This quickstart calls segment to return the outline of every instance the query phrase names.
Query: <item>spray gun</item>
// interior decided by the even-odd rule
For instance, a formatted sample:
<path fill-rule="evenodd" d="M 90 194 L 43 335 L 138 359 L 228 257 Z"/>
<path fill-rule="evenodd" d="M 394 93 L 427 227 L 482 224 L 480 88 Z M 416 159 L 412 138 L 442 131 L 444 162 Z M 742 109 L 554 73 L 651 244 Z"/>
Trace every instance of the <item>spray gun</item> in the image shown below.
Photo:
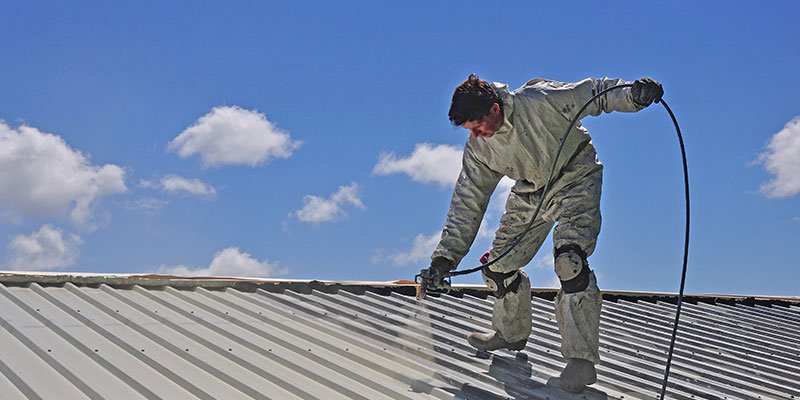
<path fill-rule="evenodd" d="M 441 272 L 432 268 L 424 269 L 418 274 L 416 275 L 414 281 L 418 284 L 416 294 L 416 300 L 423 300 L 426 296 L 427 292 L 440 292 L 449 293 L 451 289 L 451 272 L 453 271 Z"/>

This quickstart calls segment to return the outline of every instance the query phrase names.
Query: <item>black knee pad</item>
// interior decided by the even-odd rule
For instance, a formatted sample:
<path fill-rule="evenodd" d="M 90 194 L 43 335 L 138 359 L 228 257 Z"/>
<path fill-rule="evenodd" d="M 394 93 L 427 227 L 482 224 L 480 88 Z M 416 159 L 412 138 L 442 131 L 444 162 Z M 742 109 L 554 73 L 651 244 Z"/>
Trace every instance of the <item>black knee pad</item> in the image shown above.
<path fill-rule="evenodd" d="M 495 290 L 495 298 L 503 298 L 507 293 L 512 292 L 516 293 L 521 282 L 521 275 L 519 274 L 519 270 L 503 273 L 491 271 L 488 267 L 484 267 L 482 273 L 486 282 L 489 287 Z M 513 276 L 515 276 L 512 282 L 506 286 L 504 281 Z"/>
<path fill-rule="evenodd" d="M 588 287 L 589 283 L 590 270 L 587 266 L 583 266 L 581 271 L 576 277 L 566 281 L 560 281 L 562 289 L 565 293 L 574 293 L 579 292 L 584 290 Z"/>
<path fill-rule="evenodd" d="M 582 291 L 588 287 L 590 270 L 588 264 L 586 253 L 576 245 L 565 245 L 555 250 L 554 258 L 558 264 L 558 256 L 569 252 L 575 266 L 567 268 L 568 273 L 570 273 L 571 278 L 566 280 L 560 280 L 562 290 L 566 293 L 574 293 Z M 556 268 L 557 272 L 560 271 L 557 263 Z"/>

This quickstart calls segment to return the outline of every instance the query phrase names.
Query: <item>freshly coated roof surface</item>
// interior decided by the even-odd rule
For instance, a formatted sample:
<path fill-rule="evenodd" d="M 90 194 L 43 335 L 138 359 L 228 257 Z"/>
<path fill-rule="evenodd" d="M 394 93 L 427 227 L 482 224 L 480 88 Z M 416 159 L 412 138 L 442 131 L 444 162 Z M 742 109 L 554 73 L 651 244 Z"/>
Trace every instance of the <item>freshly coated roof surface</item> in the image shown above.
<path fill-rule="evenodd" d="M 534 331 L 524 352 L 478 353 L 467 345 L 464 337 L 474 330 L 489 331 L 493 298 L 474 286 L 417 302 L 411 286 L 374 283 L 349 284 L 276 280 L 178 279 L 160 276 L 97 276 L 0 274 L 0 398 L 5 399 L 458 399 L 653 399 L 659 396 L 675 307 L 675 297 L 667 294 L 605 293 L 601 323 L 601 363 L 598 367 L 598 382 L 579 396 L 560 391 L 553 380 L 564 364 L 559 352 L 560 339 L 553 314 L 553 290 L 537 290 L 532 300 Z M 678 399 L 800 399 L 800 298 L 689 297 L 685 303 L 666 397 Z"/>

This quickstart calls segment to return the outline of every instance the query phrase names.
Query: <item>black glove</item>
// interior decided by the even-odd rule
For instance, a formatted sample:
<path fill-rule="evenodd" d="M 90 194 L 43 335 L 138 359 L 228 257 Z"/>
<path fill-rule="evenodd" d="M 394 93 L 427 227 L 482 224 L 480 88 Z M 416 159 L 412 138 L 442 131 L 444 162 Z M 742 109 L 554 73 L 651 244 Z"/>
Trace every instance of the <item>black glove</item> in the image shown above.
<path fill-rule="evenodd" d="M 642 107 L 646 107 L 654 102 L 659 103 L 664 93 L 661 83 L 651 78 L 645 77 L 635 81 L 631 89 L 633 100 L 636 104 Z"/>
<path fill-rule="evenodd" d="M 449 275 L 446 274 L 454 268 L 454 265 L 452 261 L 443 257 L 435 257 L 428 268 L 422 269 L 419 275 L 421 279 L 421 284 L 428 290 L 439 290 L 446 289 L 448 285 L 446 284 L 444 279 Z"/>

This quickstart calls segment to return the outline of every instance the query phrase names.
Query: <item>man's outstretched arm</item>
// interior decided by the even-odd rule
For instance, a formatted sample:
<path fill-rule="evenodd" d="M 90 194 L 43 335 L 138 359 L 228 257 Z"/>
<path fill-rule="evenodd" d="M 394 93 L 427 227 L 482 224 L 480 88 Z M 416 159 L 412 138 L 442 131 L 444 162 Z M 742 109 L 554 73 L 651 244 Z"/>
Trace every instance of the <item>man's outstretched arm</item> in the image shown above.
<path fill-rule="evenodd" d="M 612 78 L 589 78 L 573 83 L 543 82 L 539 84 L 548 94 L 547 98 L 555 108 L 564 112 L 567 119 L 572 119 L 577 111 L 589 100 L 597 94 L 606 89 L 623 84 L 633 84 L 633 86 L 612 90 L 599 97 L 586 108 L 580 118 L 590 115 L 597 116 L 604 112 L 608 113 L 616 111 L 621 112 L 636 112 L 660 100 L 664 92 L 661 83 L 650 78 L 643 78 L 633 82 Z"/>
<path fill-rule="evenodd" d="M 443 258 L 451 262 L 451 268 L 455 268 L 468 251 L 476 236 L 491 196 L 503 175 L 492 170 L 474 157 L 471 147 L 467 144 L 464 153 L 461 170 L 454 191 L 446 221 L 439 244 L 431 257 L 432 259 Z"/>

